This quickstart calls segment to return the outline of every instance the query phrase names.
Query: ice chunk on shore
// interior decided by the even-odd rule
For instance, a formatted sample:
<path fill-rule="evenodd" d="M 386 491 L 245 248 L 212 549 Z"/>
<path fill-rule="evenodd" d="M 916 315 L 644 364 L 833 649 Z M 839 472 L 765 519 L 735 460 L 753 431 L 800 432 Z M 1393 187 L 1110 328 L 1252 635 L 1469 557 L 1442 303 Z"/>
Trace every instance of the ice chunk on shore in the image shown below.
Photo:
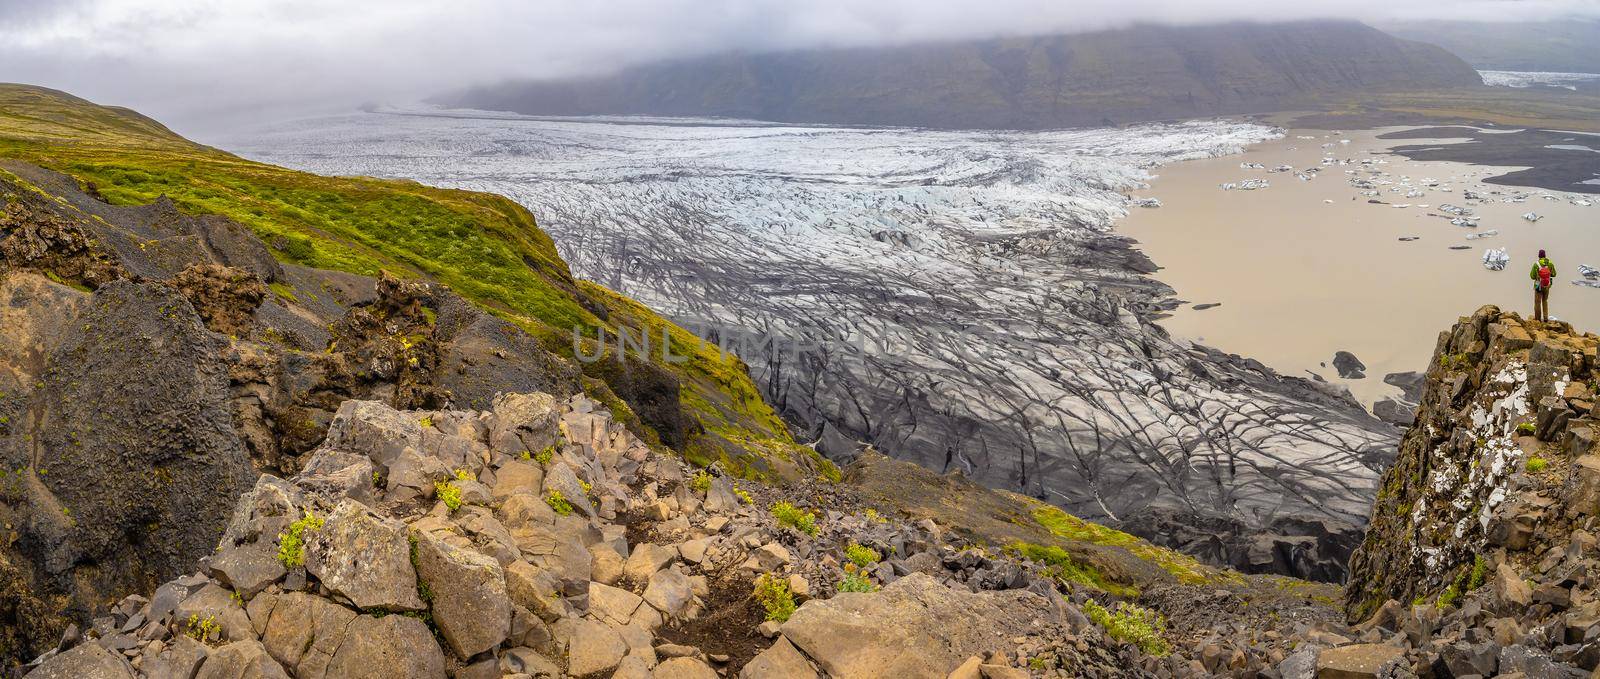
<path fill-rule="evenodd" d="M 1485 251 L 1482 262 L 1485 268 L 1494 271 L 1500 271 L 1505 269 L 1511 259 L 1505 248 L 1498 249 L 1489 249 Z"/>

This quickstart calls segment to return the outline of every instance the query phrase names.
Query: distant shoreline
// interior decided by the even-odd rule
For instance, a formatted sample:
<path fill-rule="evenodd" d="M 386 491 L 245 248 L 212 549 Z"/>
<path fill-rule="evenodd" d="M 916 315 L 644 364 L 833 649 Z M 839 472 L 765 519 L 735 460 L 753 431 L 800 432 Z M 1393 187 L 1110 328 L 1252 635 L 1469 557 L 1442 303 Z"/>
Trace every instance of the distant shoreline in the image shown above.
<path fill-rule="evenodd" d="M 1600 179 L 1600 136 L 1585 133 L 1530 129 L 1511 131 L 1496 131 L 1464 126 L 1435 126 L 1388 133 L 1377 138 L 1386 140 L 1456 138 L 1467 138 L 1468 142 L 1444 145 L 1406 145 L 1393 147 L 1392 152 L 1412 160 L 1455 162 L 1476 165 L 1524 166 L 1528 168 L 1483 179 L 1486 184 L 1535 188 L 1573 193 L 1600 194 L 1600 183 L 1588 183 Z"/>

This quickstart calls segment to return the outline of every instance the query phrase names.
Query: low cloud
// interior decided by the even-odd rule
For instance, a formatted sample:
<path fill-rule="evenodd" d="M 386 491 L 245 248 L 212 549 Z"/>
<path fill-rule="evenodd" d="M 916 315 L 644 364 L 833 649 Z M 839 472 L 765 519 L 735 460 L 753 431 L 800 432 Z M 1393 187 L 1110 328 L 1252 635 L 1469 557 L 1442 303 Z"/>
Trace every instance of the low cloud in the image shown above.
<path fill-rule="evenodd" d="M 1600 17 L 1600 5 L 1586 0 L 1425 0 L 1407 3 L 1371 0 L 991 0 L 981 3 L 951 0 L 619 0 L 347 0 L 336 3 L 313 0 L 59 0 L 0 0 L 0 80 L 53 86 L 101 102 L 131 106 L 194 133 L 255 121 L 348 108 L 367 101 L 410 101 L 459 87 L 511 78 L 545 78 L 606 71 L 634 63 L 724 51 L 897 44 L 1014 34 L 1088 31 L 1147 21 L 1182 23 L 1323 18 L 1518 21 Z"/>

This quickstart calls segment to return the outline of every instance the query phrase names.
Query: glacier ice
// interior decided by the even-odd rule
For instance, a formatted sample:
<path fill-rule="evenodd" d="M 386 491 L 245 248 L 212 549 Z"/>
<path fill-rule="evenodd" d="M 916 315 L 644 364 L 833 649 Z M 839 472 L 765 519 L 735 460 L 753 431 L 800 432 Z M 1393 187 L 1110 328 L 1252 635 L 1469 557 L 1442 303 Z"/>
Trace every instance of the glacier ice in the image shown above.
<path fill-rule="evenodd" d="M 577 274 L 638 299 L 692 329 L 787 333 L 822 347 L 803 354 L 767 348 L 744 357 L 772 404 L 813 435 L 828 425 L 895 455 L 1044 498 L 1091 516 L 1125 516 L 1153 506 L 1259 523 L 1289 513 L 1363 523 L 1393 433 L 1344 396 L 1306 380 L 1277 376 L 1254 362 L 1169 337 L 1154 324 L 1160 310 L 1175 303 L 1168 288 L 1145 275 L 1155 268 L 1111 227 L 1162 163 L 1232 154 L 1283 133 L 1267 126 L 1229 121 L 1146 124 L 1123 128 L 1019 132 L 817 127 L 720 120 L 544 119 L 469 112 L 400 111 L 294 121 L 223 144 L 248 157 L 323 173 L 403 177 L 434 185 L 502 193 L 530 208 Z"/>

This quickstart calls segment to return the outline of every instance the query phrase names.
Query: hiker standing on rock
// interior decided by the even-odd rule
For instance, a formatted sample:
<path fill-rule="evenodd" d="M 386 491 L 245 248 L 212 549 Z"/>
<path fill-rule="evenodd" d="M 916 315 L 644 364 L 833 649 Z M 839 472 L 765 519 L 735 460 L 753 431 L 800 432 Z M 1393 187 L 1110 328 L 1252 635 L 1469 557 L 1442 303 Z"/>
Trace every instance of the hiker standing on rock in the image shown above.
<path fill-rule="evenodd" d="M 1548 322 L 1548 298 L 1550 288 L 1556 275 L 1556 270 L 1552 261 L 1546 257 L 1546 251 L 1541 249 L 1538 254 L 1538 258 L 1530 270 L 1530 277 L 1534 282 L 1534 320 Z"/>

